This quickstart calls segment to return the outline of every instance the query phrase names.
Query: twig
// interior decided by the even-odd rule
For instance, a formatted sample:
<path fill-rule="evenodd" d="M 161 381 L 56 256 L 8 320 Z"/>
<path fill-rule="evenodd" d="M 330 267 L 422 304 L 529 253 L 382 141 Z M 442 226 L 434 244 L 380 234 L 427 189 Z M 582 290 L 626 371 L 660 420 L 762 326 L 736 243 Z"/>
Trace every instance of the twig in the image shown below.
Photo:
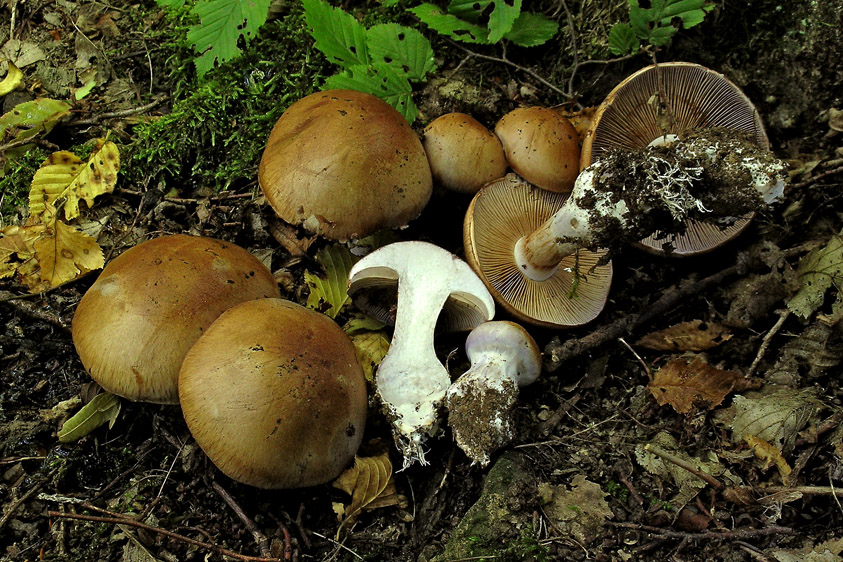
<path fill-rule="evenodd" d="M 658 535 L 668 538 L 676 538 L 686 540 L 718 540 L 723 541 L 740 540 L 778 534 L 787 534 L 791 535 L 797 533 L 793 528 L 778 526 L 773 526 L 756 529 L 739 529 L 731 531 L 715 531 L 687 532 L 675 531 L 641 524 L 607 521 L 606 524 L 616 527 L 636 530 Z"/>
<path fill-rule="evenodd" d="M 44 481 L 40 481 L 34 485 L 17 500 L 9 505 L 5 510 L 6 512 L 0 519 L 0 530 L 4 526 L 18 508 L 38 490 L 44 483 Z"/>
<path fill-rule="evenodd" d="M 16 309 L 22 313 L 34 319 L 45 322 L 61 329 L 66 332 L 70 333 L 70 326 L 56 314 L 50 311 L 44 309 L 35 304 L 23 299 L 27 296 L 35 297 L 36 295 L 17 296 L 5 291 L 0 291 L 0 302 L 7 302 Z"/>
<path fill-rule="evenodd" d="M 579 67 L 577 41 L 577 36 L 573 18 L 566 1 L 565 0 L 561 0 L 561 3 L 565 12 L 568 26 L 571 36 L 571 46 L 573 61 L 571 73 L 568 81 L 566 98 L 573 98 L 573 82 Z"/>
<path fill-rule="evenodd" d="M 838 488 L 831 486 L 799 486 L 795 487 L 781 486 L 770 486 L 765 488 L 738 487 L 738 489 L 766 493 L 794 492 L 806 495 L 834 495 L 832 496 L 843 498 L 843 488 Z"/>
<path fill-rule="evenodd" d="M 673 464 L 687 471 L 703 480 L 718 490 L 724 489 L 724 485 L 712 476 L 701 471 L 686 461 L 676 456 L 661 450 L 648 443 L 643 449 L 652 453 L 660 458 Z"/>
<path fill-rule="evenodd" d="M 266 536 L 259 530 L 257 526 L 251 518 L 249 518 L 232 496 L 220 485 L 216 481 L 212 481 L 212 486 L 225 502 L 235 513 L 244 524 L 252 535 L 255 541 L 258 546 L 262 556 L 269 559 L 270 555 L 269 541 Z M 285 561 L 289 559 L 285 552 Z"/>
<path fill-rule="evenodd" d="M 347 551 L 355 557 L 360 560 L 365 560 L 361 556 L 343 544 L 329 537 L 327 537 L 315 531 L 312 531 L 312 534 L 328 541 L 340 548 Z"/>
<path fill-rule="evenodd" d="M 843 173 L 843 165 L 823 172 L 813 177 L 803 181 L 795 184 L 791 184 L 789 188 L 790 190 L 803 188 L 809 186 L 826 177 L 836 174 Z"/>
<path fill-rule="evenodd" d="M 649 367 L 646 363 L 634 349 L 626 342 L 624 338 L 617 338 L 633 355 L 637 359 L 644 369 L 650 381 L 654 380 L 653 379 L 652 374 Z"/>
<path fill-rule="evenodd" d="M 143 113 L 159 105 L 168 98 L 162 97 L 142 106 L 111 112 L 100 113 L 90 118 L 71 121 L 66 124 L 74 126 L 92 125 L 97 124 L 101 121 L 107 119 L 125 117 L 138 114 Z"/>
<path fill-rule="evenodd" d="M 620 481 L 627 489 L 632 497 L 636 502 L 639 506 L 643 506 L 645 502 L 643 498 L 637 491 L 628 478 L 626 474 L 622 472 L 619 477 Z"/>
<path fill-rule="evenodd" d="M 764 337 L 756 355 L 756 356 L 744 377 L 748 378 L 752 376 L 763 357 L 766 353 L 772 339 L 775 335 L 779 331 L 790 314 L 790 309 L 783 309 L 778 312 L 779 316 L 779 319 Z"/>
<path fill-rule="evenodd" d="M 304 545 L 308 550 L 312 547 L 304 527 L 303 522 L 303 516 L 305 508 L 305 504 L 301 503 L 295 520 L 294 522 L 302 539 Z"/>
<path fill-rule="evenodd" d="M 126 525 L 138 528 L 146 531 L 163 535 L 188 544 L 245 562 L 283 562 L 279 559 L 275 558 L 246 556 L 216 545 L 197 540 L 169 531 L 130 519 L 111 517 L 103 517 L 83 514 L 65 513 L 54 511 L 48 511 L 47 514 L 49 518 L 69 519 L 118 525 Z"/>

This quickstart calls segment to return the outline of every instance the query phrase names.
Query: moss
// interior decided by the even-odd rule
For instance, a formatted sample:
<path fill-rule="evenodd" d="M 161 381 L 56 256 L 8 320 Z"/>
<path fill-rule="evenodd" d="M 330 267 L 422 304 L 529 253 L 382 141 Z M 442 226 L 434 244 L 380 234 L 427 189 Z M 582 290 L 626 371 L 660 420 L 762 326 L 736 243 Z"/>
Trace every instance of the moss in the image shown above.
<path fill-rule="evenodd" d="M 10 163 L 9 168 L 4 176 L 0 180 L 0 227 L 20 222 L 25 215 L 28 207 L 28 195 L 33 176 L 49 153 L 40 147 L 35 147 L 19 158 Z"/>

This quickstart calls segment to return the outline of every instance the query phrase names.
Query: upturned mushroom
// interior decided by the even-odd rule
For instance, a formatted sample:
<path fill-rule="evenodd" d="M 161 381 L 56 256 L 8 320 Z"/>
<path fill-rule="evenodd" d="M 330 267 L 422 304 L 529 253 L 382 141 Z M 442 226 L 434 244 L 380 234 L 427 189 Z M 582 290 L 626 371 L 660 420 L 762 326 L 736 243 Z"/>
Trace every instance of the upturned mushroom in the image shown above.
<path fill-rule="evenodd" d="M 389 351 L 380 364 L 375 381 L 376 391 L 386 415 L 392 426 L 396 444 L 403 455 L 405 468 L 416 462 L 426 464 L 423 443 L 438 427 L 438 412 L 451 381 L 449 373 L 437 357 L 434 346 L 434 332 L 440 312 L 447 305 L 460 311 L 455 327 L 469 329 L 494 317 L 494 301 L 482 282 L 465 262 L 449 252 L 432 244 L 419 241 L 393 243 L 378 249 L 356 263 L 349 273 L 349 294 L 354 298 L 355 294 L 366 289 L 397 285 L 397 305 L 394 330 Z"/>
<path fill-rule="evenodd" d="M 579 171 L 580 151 L 578 134 L 569 121 L 555 110 L 542 107 L 516 108 L 503 116 L 495 126 L 495 134 L 500 138 L 509 166 L 520 176 L 532 184 L 549 191 L 565 193 L 570 192 Z"/>
<path fill-rule="evenodd" d="M 535 341 L 521 325 L 507 321 L 492 321 L 480 325 L 469 334 L 464 347 L 472 366 L 447 390 L 446 403 L 449 413 L 448 422 L 453 431 L 457 444 L 473 462 L 485 466 L 489 463 L 491 454 L 510 441 L 515 435 L 512 417 L 512 412 L 517 401 L 519 389 L 536 381 L 541 371 L 541 353 Z"/>
<path fill-rule="evenodd" d="M 281 219 L 332 239 L 345 240 L 364 237 L 380 229 L 403 226 L 419 215 L 431 196 L 432 182 L 429 164 L 420 140 L 399 112 L 375 96 L 351 90 L 327 90 L 312 94 L 293 103 L 280 117 L 270 135 L 259 166 L 258 179 L 266 198 Z"/>
<path fill-rule="evenodd" d="M 474 194 L 485 184 L 505 174 L 507 163 L 501 143 L 497 136 L 471 116 L 463 113 L 448 113 L 433 120 L 424 130 L 422 140 L 434 180 L 441 186 L 457 192 Z"/>
<path fill-rule="evenodd" d="M 210 238 L 182 235 L 171 235 L 150 240 L 129 249 L 109 263 L 78 304 L 72 323 L 73 342 L 86 370 L 107 391 L 132 400 L 169 404 L 178 402 L 177 381 L 180 366 L 187 352 L 200 336 L 223 311 L 244 301 L 280 296 L 280 291 L 272 275 L 262 263 L 247 251 L 231 243 Z"/>
<path fill-rule="evenodd" d="M 362 439 L 367 411 L 366 383 L 352 343 L 340 327 L 326 316 L 291 302 L 278 299 L 263 299 L 240 304 L 223 313 L 207 330 L 187 354 L 179 374 L 179 396 L 187 425 L 200 447 L 220 470 L 233 479 L 260 488 L 295 488 L 317 485 L 335 478 L 353 458 Z"/>

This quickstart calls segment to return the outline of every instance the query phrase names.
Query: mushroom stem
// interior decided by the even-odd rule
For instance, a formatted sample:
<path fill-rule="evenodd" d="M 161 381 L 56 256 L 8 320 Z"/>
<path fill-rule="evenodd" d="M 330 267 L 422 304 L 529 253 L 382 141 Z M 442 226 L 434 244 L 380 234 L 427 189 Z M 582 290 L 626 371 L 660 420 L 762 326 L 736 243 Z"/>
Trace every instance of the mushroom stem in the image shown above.
<path fill-rule="evenodd" d="M 758 209 L 778 199 L 783 191 L 786 164 L 768 151 L 741 137 L 740 133 L 720 128 L 690 133 L 680 140 L 655 145 L 634 151 L 612 151 L 585 169 L 577 178 L 571 195 L 557 212 L 535 231 L 521 238 L 515 245 L 514 258 L 523 274 L 530 279 L 541 281 L 552 276 L 559 262 L 579 248 L 615 248 L 627 241 L 640 239 L 658 232 L 682 232 L 687 218 L 730 224 L 736 217 Z"/>

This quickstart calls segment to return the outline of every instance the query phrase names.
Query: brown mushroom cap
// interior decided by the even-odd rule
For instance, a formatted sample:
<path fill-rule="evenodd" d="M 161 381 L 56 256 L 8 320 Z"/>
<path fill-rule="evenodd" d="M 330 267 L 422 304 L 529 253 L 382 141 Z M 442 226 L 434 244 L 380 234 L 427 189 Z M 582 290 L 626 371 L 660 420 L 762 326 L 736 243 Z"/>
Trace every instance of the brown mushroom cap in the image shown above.
<path fill-rule="evenodd" d="M 202 333 L 225 310 L 244 301 L 281 296 L 274 278 L 264 265 L 246 250 L 227 242 L 210 238 L 181 235 L 172 235 L 149 240 L 128 250 L 109 263 L 78 304 L 72 323 L 72 336 L 77 351 L 87 371 L 105 390 L 129 399 L 159 403 L 178 403 L 177 381 L 179 368 L 185 355 Z"/>
<path fill-rule="evenodd" d="M 288 222 L 333 239 L 343 240 L 364 237 L 382 228 L 403 226 L 420 214 L 432 194 L 432 180 L 429 165 L 421 142 L 400 113 L 375 96 L 351 90 L 328 90 L 312 94 L 292 104 L 280 117 L 270 135 L 259 166 L 258 179 L 263 192 L 279 217 Z"/>
<path fill-rule="evenodd" d="M 459 192 L 474 194 L 485 184 L 504 175 L 508 166 L 501 142 L 497 136 L 471 116 L 463 113 L 448 113 L 435 119 L 425 128 L 422 141 L 430 166 L 433 177 L 443 187 Z"/>
<path fill-rule="evenodd" d="M 534 185 L 550 191 L 567 193 L 571 191 L 579 171 L 580 150 L 578 134 L 570 122 L 556 111 L 542 107 L 516 108 L 503 116 L 496 125 L 495 132 L 502 142 L 508 163 L 516 173 Z"/>
<path fill-rule="evenodd" d="M 597 265 L 606 253 L 581 250 L 564 258 L 553 276 L 543 281 L 533 281 L 522 274 L 517 265 L 513 254 L 515 245 L 520 238 L 536 230 L 560 208 L 568 196 L 539 189 L 511 174 L 486 186 L 478 192 L 467 210 L 464 225 L 464 244 L 467 261 L 484 282 L 498 304 L 519 320 L 536 325 L 557 328 L 578 326 L 593 320 L 604 307 L 611 283 L 612 273 L 611 263 Z"/>
<path fill-rule="evenodd" d="M 676 134 L 696 128 L 725 127 L 750 133 L 761 147 L 768 148 L 769 142 L 757 110 L 740 89 L 722 75 L 699 65 L 681 62 L 672 62 L 646 67 L 629 76 L 612 90 L 598 109 L 583 145 L 580 165 L 583 169 L 599 158 L 607 150 L 615 148 L 635 150 L 646 146 L 667 134 Z M 666 237 L 651 236 L 641 241 L 644 249 L 661 255 L 665 244 L 670 244 L 670 255 L 688 256 L 706 252 L 729 241 L 746 228 L 751 216 L 741 218 L 725 229 L 700 221 L 688 221 L 686 233 L 679 235 Z M 652 100 L 658 100 L 660 90 L 663 95 L 665 104 L 663 108 Z"/>
<path fill-rule="evenodd" d="M 352 459 L 362 439 L 367 411 L 366 383 L 352 343 L 340 327 L 326 316 L 291 302 L 278 299 L 262 299 L 241 304 L 223 313 L 189 351 L 182 366 L 179 379 L 179 394 L 184 415 L 191 433 L 213 463 L 228 476 L 240 482 L 263 488 L 295 488 L 321 484 L 336 477 Z"/>

